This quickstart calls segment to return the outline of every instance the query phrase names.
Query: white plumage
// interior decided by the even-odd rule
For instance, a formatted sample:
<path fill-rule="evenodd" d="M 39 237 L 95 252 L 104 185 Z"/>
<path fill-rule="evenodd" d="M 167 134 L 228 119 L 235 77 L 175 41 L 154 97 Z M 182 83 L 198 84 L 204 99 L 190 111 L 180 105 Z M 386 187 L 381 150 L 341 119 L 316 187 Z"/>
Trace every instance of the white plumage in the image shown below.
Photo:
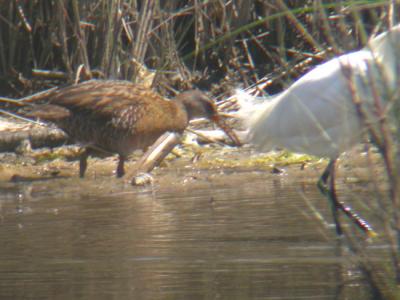
<path fill-rule="evenodd" d="M 399 99 L 398 82 L 398 73 L 400 61 L 400 24 L 372 39 L 366 47 L 361 50 L 340 56 L 318 66 L 300 78 L 286 90 L 278 95 L 265 99 L 262 104 L 252 105 L 254 98 L 248 94 L 243 96 L 251 101 L 243 101 L 239 112 L 247 129 L 245 141 L 254 145 L 262 151 L 268 151 L 275 147 L 285 148 L 294 152 L 304 153 L 322 157 L 337 158 L 340 154 L 360 141 L 365 127 L 358 114 L 350 87 L 353 86 L 358 97 L 362 102 L 362 106 L 368 117 L 368 121 L 372 123 L 377 121 L 374 110 L 374 93 L 377 92 L 382 102 L 386 102 Z M 350 71 L 350 79 L 345 76 L 346 71 Z M 242 91 L 238 98 L 243 98 Z"/>

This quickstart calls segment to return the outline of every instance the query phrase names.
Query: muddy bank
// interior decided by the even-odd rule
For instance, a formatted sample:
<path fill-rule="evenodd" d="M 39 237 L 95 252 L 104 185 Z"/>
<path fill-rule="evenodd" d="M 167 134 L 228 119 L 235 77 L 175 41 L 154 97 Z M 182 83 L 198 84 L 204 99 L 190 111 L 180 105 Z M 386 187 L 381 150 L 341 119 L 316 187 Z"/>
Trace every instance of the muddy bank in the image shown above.
<path fill-rule="evenodd" d="M 300 154 L 296 154 L 285 151 L 275 151 L 268 153 L 259 153 L 247 145 L 240 147 L 232 147 L 209 143 L 200 145 L 198 138 L 191 133 L 187 133 L 184 137 L 182 144 L 177 146 L 162 162 L 160 166 L 152 171 L 153 183 L 168 187 L 172 185 L 190 182 L 195 183 L 208 182 L 209 173 L 214 174 L 212 180 L 240 180 L 244 177 L 258 176 L 263 172 L 263 176 L 296 178 L 312 183 L 316 182 L 326 165 L 328 160 Z M 57 178 L 77 178 L 79 167 L 79 147 L 69 143 L 65 135 L 60 130 L 3 118 L 0 121 L 0 144 L 12 140 L 13 148 L 3 147 L 0 152 L 0 181 L 4 182 L 21 181 L 39 181 Z M 365 182 L 378 178 L 384 179 L 379 154 L 372 148 L 365 145 L 360 145 L 341 156 L 338 165 L 339 179 L 348 182 Z M 94 180 L 99 178 L 114 179 L 118 159 L 116 155 L 102 158 L 94 157 L 89 158 L 87 174 L 85 180 Z M 130 158 L 126 165 L 127 177 L 114 182 L 129 182 L 129 174 L 143 153 L 137 150 Z M 39 147 L 45 145 L 54 146 L 55 136 L 62 146 L 54 147 Z M 30 142 L 36 138 L 36 142 Z"/>
<path fill-rule="evenodd" d="M 212 181 L 217 184 L 227 181 L 231 184 L 236 181 L 238 185 L 245 177 L 247 182 L 253 178 L 264 177 L 268 179 L 284 178 L 288 180 L 300 180 L 314 185 L 327 164 L 327 160 L 314 158 L 282 151 L 267 153 L 259 153 L 247 146 L 239 148 L 223 147 L 214 145 L 198 146 L 183 144 L 175 148 L 160 165 L 151 172 L 153 179 L 152 183 L 163 189 L 169 189 L 173 187 L 185 186 L 202 185 Z M 118 160 L 117 156 L 102 158 L 89 158 L 87 174 L 84 179 L 78 179 L 79 166 L 78 157 L 79 152 L 77 146 L 65 146 L 52 149 L 42 149 L 22 154 L 10 153 L 1 153 L 0 182 L 31 181 L 46 181 L 56 179 L 69 179 L 75 182 L 90 182 L 107 180 L 111 185 L 122 186 L 131 186 L 128 182 L 131 178 L 127 176 L 121 179 L 115 178 L 115 170 Z M 374 153 L 369 156 L 362 152 L 360 147 L 343 155 L 338 164 L 338 172 L 339 180 L 349 183 L 367 182 L 377 178 L 384 179 L 378 154 Z M 127 163 L 126 168 L 128 174 L 140 157 L 141 153 L 135 153 Z"/>

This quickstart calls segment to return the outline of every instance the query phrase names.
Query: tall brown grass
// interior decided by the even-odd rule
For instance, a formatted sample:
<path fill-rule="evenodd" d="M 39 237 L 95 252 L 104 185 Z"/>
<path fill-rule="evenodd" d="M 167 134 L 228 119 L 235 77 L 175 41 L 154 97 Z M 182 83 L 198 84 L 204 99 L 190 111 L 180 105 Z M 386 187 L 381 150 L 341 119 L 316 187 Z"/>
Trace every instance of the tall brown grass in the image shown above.
<path fill-rule="evenodd" d="M 0 0 L 0 96 L 20 97 L 50 86 L 91 78 L 103 78 L 124 79 L 149 85 L 163 94 L 167 94 L 193 87 L 209 90 L 213 95 L 223 95 L 238 86 L 246 87 L 256 85 L 260 93 L 275 93 L 287 86 L 314 65 L 334 56 L 363 46 L 372 33 L 400 19 L 398 1 L 321 1 L 245 0 L 223 1 L 176 0 L 172 1 L 141 0 L 58 0 Z M 378 242 L 390 246 L 385 260 L 376 260 L 372 258 L 363 238 L 355 235 L 347 235 L 347 241 L 366 276 L 379 295 L 386 299 L 400 299 L 400 292 L 397 286 L 400 282 L 400 259 L 399 254 L 400 236 L 398 160 L 397 134 L 389 128 L 398 127 L 398 122 L 386 119 L 386 114 L 377 135 L 384 137 L 378 146 L 382 154 L 389 188 L 372 194 L 370 209 L 376 213 L 383 223 Z"/>
<path fill-rule="evenodd" d="M 0 4 L 0 91 L 1 95 L 21 96 L 42 88 L 46 85 L 96 77 L 123 79 L 150 84 L 164 93 L 194 86 L 210 90 L 215 94 L 223 93 L 240 84 L 247 86 L 260 81 L 267 73 L 273 80 L 271 90 L 276 92 L 311 66 L 337 53 L 356 48 L 365 43 L 367 35 L 376 23 L 383 22 L 388 5 L 387 1 L 256 1 L 237 0 L 233 1 L 208 1 L 186 0 L 165 1 L 147 0 L 86 1 L 2 0 Z"/>

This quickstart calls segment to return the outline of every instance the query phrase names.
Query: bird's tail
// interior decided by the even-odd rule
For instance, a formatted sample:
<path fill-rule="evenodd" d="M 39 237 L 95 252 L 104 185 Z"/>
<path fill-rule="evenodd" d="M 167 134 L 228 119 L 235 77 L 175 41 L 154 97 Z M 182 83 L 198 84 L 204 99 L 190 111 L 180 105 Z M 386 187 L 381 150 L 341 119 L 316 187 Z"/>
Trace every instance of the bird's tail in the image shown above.
<path fill-rule="evenodd" d="M 246 143 L 250 143 L 254 144 L 254 142 L 266 138 L 266 133 L 262 129 L 262 122 L 267 118 L 273 107 L 275 102 L 276 96 L 263 96 L 261 97 L 253 95 L 247 91 L 239 89 L 235 92 L 235 97 L 239 106 L 238 112 L 237 110 L 236 115 L 242 122 L 244 131 L 241 135 L 241 139 Z"/>
<path fill-rule="evenodd" d="M 48 104 L 37 106 L 36 103 L 41 103 L 52 97 L 57 90 L 57 88 L 52 88 L 23 98 L 16 99 L 4 97 L 0 97 L 0 103 L 5 103 L 10 104 L 14 107 L 18 107 L 16 112 L 0 108 L 0 114 L 8 116 L 25 121 L 34 122 L 32 119 L 36 119 L 39 118 L 43 120 L 53 121 L 54 115 L 60 116 L 60 115 L 64 117 L 69 115 L 69 111 L 67 109 L 54 105 Z"/>

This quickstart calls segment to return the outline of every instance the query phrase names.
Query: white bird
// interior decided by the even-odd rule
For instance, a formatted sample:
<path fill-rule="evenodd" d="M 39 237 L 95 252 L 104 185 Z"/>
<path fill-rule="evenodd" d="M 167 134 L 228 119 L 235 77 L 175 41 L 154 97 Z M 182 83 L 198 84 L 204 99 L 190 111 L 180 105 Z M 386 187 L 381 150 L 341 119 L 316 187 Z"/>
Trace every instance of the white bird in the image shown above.
<path fill-rule="evenodd" d="M 241 105 L 238 114 L 242 119 L 247 130 L 242 142 L 253 144 L 258 150 L 266 152 L 276 147 L 284 148 L 292 152 L 303 153 L 321 157 L 327 157 L 331 160 L 319 181 L 319 187 L 325 186 L 330 175 L 331 177 L 331 189 L 327 192 L 331 202 L 336 229 L 338 234 L 342 232 L 337 217 L 337 209 L 347 210 L 341 202 L 337 201 L 334 189 L 334 173 L 335 161 L 344 151 L 348 150 L 361 141 L 366 130 L 374 131 L 379 121 L 375 108 L 377 102 L 386 105 L 400 99 L 399 84 L 400 60 L 400 25 L 396 25 L 389 30 L 371 39 L 363 49 L 334 58 L 318 66 L 300 78 L 286 90 L 275 96 L 267 98 L 263 101 L 241 91 L 237 96 Z M 373 231 L 363 220 L 356 215 L 352 215 L 353 220 L 367 231 Z M 250 101 L 240 101 L 243 96 Z"/>

